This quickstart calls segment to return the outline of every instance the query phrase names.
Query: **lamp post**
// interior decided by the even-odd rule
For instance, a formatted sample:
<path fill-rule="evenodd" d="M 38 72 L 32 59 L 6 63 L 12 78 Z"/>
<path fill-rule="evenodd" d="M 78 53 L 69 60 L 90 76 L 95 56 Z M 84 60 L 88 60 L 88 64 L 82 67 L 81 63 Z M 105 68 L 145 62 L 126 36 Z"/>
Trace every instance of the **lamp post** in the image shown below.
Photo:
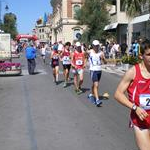
<path fill-rule="evenodd" d="M 0 1 L 0 25 L 2 22 L 2 18 L 1 20 L 2 12 L 2 2 L 6 2 L 1 0 Z M 6 5 L 5 8 L 6 11 L 10 10 L 9 9 L 8 5 Z"/>

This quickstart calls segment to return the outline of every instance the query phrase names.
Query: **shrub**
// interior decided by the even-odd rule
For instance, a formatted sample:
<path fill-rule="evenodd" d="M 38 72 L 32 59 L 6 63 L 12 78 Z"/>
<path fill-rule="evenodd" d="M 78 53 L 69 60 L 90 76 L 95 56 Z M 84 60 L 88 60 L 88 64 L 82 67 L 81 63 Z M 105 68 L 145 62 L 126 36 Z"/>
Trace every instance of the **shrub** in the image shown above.
<path fill-rule="evenodd" d="M 137 57 L 131 56 L 123 56 L 122 59 L 122 63 L 127 64 L 134 65 L 141 62 L 141 59 Z"/>

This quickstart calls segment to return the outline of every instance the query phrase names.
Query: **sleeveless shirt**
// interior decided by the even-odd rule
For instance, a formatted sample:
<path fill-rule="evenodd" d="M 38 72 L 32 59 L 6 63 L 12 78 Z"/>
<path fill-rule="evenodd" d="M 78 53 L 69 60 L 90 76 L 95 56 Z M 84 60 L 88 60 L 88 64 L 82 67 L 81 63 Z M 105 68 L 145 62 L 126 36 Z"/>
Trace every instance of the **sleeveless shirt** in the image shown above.
<path fill-rule="evenodd" d="M 129 99 L 132 103 L 134 103 L 138 106 L 144 109 L 149 115 L 144 121 L 141 121 L 135 112 L 135 111 L 132 110 L 130 115 L 131 119 L 131 122 L 135 125 L 143 129 L 149 129 L 150 127 L 150 78 L 148 79 L 144 78 L 141 73 L 140 69 L 139 64 L 136 64 L 135 67 L 136 73 L 135 77 L 133 81 L 129 86 L 127 90 Z"/>

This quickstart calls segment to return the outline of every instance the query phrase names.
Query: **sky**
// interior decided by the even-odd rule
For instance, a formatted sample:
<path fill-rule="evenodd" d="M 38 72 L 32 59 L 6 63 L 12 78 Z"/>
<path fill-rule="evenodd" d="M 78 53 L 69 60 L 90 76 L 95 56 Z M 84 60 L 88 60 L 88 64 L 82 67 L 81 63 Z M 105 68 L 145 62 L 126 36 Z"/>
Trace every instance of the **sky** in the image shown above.
<path fill-rule="evenodd" d="M 0 0 L 1 4 L 1 18 L 3 19 L 4 14 L 6 13 L 5 7 L 7 4 L 9 8 L 8 13 L 11 12 L 15 14 L 17 18 L 17 28 L 19 33 L 22 34 L 27 34 L 32 32 L 32 30 L 35 26 L 36 20 L 40 17 L 44 17 L 44 13 L 52 13 L 52 8 L 50 4 L 50 0 Z"/>

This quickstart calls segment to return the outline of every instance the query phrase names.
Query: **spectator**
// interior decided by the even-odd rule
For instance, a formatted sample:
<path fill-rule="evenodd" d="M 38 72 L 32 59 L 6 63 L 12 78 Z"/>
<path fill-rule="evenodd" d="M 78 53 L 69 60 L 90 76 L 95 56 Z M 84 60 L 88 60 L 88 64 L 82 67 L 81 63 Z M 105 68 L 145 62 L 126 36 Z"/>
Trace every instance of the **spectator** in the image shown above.
<path fill-rule="evenodd" d="M 35 62 L 36 55 L 36 49 L 34 48 L 34 44 L 33 43 L 29 43 L 31 44 L 25 48 L 25 51 L 28 64 L 28 71 L 31 76 L 32 74 L 33 76 L 34 72 L 36 66 L 36 60 Z"/>

